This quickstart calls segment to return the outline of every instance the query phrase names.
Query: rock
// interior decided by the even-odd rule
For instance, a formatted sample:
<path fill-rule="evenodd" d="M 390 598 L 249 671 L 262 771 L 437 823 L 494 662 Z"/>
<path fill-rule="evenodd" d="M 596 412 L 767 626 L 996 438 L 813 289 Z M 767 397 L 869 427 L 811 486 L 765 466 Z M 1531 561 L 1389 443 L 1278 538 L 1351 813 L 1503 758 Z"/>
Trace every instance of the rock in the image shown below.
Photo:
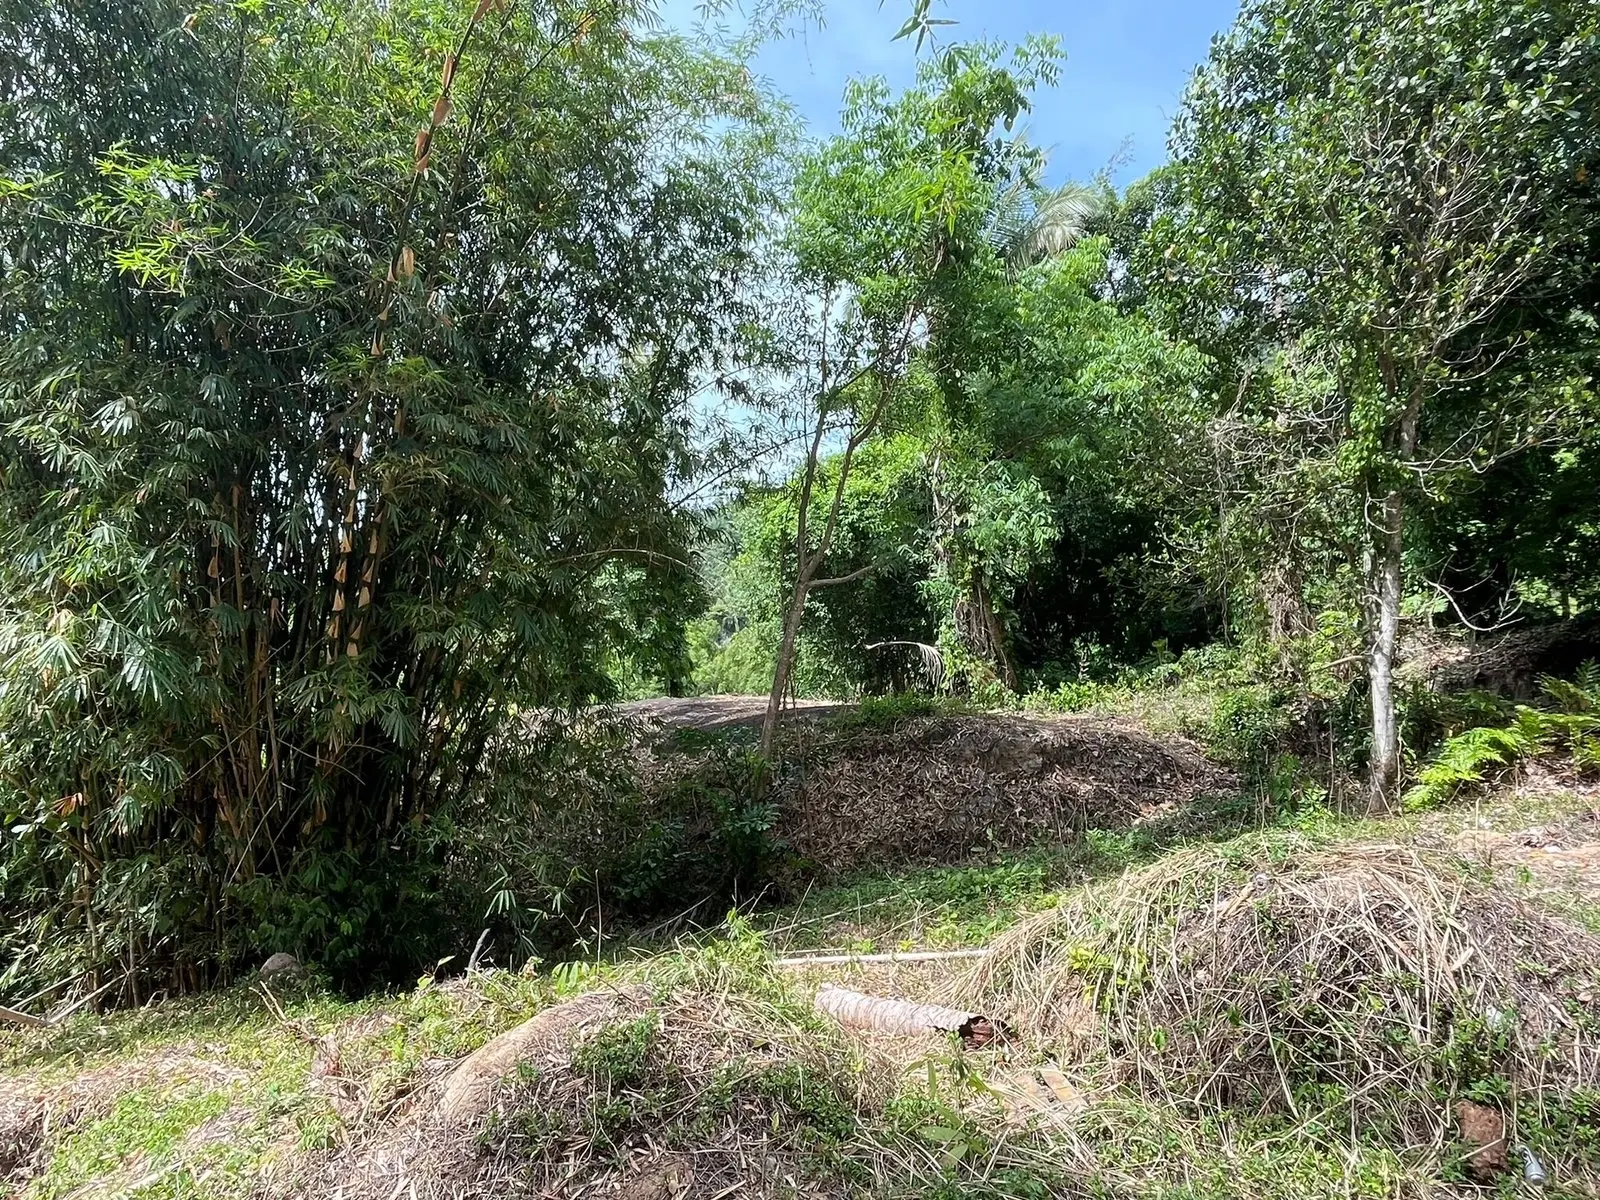
<path fill-rule="evenodd" d="M 288 974 L 299 974 L 302 969 L 301 965 L 295 957 L 285 952 L 278 952 L 270 956 L 262 966 L 259 973 L 262 979 L 269 979 Z"/>
<path fill-rule="evenodd" d="M 1467 1168 L 1472 1177 L 1480 1182 L 1490 1182 L 1508 1170 L 1509 1161 L 1504 1117 L 1497 1109 L 1470 1101 L 1461 1101 L 1455 1108 L 1461 1140 L 1465 1144 Z"/>
<path fill-rule="evenodd" d="M 656 1165 L 621 1181 L 616 1194 L 619 1200 L 680 1200 L 690 1194 L 694 1181 L 692 1167 L 686 1162 L 674 1161 L 663 1165 Z"/>

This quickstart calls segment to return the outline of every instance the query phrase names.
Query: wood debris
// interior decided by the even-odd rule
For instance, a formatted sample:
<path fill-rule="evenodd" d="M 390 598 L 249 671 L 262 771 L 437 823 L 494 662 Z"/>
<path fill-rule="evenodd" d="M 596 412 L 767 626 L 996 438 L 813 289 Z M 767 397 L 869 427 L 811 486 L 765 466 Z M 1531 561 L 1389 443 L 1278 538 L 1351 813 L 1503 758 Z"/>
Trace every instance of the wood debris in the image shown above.
<path fill-rule="evenodd" d="M 1495 1108 L 1469 1101 L 1461 1101 L 1455 1109 L 1461 1139 L 1466 1149 L 1466 1165 L 1473 1178 L 1481 1182 L 1490 1182 L 1507 1171 L 1509 1167 L 1508 1148 L 1504 1116 Z"/>
<path fill-rule="evenodd" d="M 868 1030 L 901 1036 L 915 1036 L 930 1033 L 956 1033 L 968 1048 L 980 1048 L 1006 1040 L 1007 1031 L 1002 1023 L 982 1014 L 934 1005 L 859 993 L 825 984 L 815 998 L 816 1007 L 834 1017 L 845 1028 Z"/>
<path fill-rule="evenodd" d="M 1088 1109 L 1088 1098 L 1052 1063 L 1017 1072 L 990 1085 L 1005 1107 L 1007 1123 L 1016 1126 L 1025 1126 L 1037 1121 L 1056 1124 L 1068 1124 Z"/>

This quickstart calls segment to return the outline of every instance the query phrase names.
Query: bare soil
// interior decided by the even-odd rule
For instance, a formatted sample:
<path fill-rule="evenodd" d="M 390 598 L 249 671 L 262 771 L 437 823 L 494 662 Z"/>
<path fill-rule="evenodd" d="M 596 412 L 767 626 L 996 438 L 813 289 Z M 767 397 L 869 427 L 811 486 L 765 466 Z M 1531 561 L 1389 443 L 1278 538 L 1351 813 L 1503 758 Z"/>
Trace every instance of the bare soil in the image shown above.
<path fill-rule="evenodd" d="M 1570 895 L 1590 904 L 1600 904 L 1600 785 L 1590 781 L 1567 781 L 1566 789 L 1590 805 L 1588 809 L 1518 830 L 1507 831 L 1476 827 L 1461 831 L 1452 839 L 1455 850 L 1492 869 L 1514 868 L 1525 872 L 1535 891 Z"/>

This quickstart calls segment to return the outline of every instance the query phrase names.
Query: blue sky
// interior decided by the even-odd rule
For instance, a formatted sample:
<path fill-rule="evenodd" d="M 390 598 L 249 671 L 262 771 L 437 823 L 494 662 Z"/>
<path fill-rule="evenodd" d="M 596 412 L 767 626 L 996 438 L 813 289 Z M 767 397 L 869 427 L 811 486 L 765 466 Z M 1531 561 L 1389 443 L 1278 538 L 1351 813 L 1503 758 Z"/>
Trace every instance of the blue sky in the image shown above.
<path fill-rule="evenodd" d="M 938 31 L 945 40 L 999 39 L 1013 44 L 1032 32 L 1054 33 L 1062 39 L 1066 60 L 1059 88 L 1038 96 L 1028 126 L 1032 141 L 1050 152 L 1050 181 L 1088 178 L 1112 162 L 1126 142 L 1126 160 L 1113 172 L 1118 185 L 1125 185 L 1164 161 L 1166 131 L 1192 69 L 1206 55 L 1212 35 L 1232 24 L 1239 0 L 962 0 L 935 0 L 934 15 L 957 22 Z M 757 62 L 761 71 L 797 105 L 814 133 L 835 130 L 844 81 L 856 75 L 882 75 L 895 85 L 908 84 L 915 72 L 913 42 L 891 40 L 910 10 L 910 0 L 887 0 L 880 9 L 877 0 L 825 0 L 826 24 L 765 48 Z M 669 19 L 680 3 L 668 4 Z"/>

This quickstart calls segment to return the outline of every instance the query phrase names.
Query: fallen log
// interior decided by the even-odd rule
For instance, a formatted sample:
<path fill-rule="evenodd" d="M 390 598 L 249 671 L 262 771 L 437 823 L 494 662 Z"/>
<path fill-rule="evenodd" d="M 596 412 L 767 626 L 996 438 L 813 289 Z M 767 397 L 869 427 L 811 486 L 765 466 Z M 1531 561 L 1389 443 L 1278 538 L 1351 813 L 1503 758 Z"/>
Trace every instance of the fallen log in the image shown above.
<path fill-rule="evenodd" d="M 915 1036 L 930 1033 L 956 1033 L 968 1048 L 979 1048 L 1006 1040 L 1008 1032 L 1003 1023 L 982 1014 L 934 1005 L 858 993 L 830 985 L 824 985 L 813 1000 L 817 1008 L 833 1017 L 846 1028 L 868 1030 L 901 1036 Z"/>
<path fill-rule="evenodd" d="M 590 992 L 551 1007 L 486 1043 L 457 1066 L 448 1077 L 433 1114 L 447 1124 L 464 1125 L 478 1121 L 488 1113 L 496 1086 L 522 1062 L 568 1046 L 584 1031 L 606 1023 L 647 1002 L 650 991 L 640 986 Z"/>

